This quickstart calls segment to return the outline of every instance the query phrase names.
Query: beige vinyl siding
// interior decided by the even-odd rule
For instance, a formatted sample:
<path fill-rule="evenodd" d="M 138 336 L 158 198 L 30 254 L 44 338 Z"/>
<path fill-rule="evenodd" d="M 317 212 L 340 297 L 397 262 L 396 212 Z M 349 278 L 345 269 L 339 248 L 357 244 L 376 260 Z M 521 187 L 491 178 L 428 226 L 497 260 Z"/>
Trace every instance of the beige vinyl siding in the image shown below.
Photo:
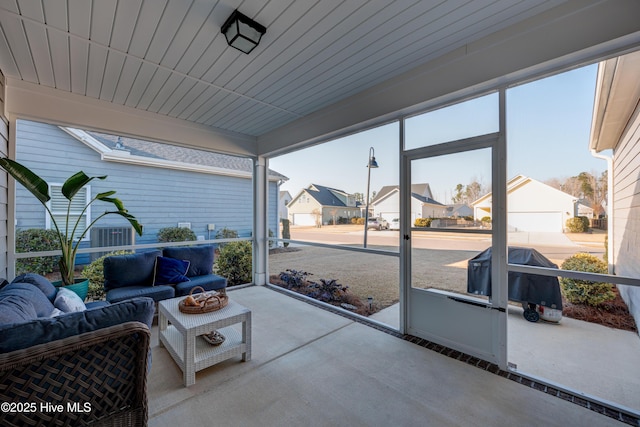
<path fill-rule="evenodd" d="M 615 255 L 615 274 L 640 278 L 640 265 L 638 261 L 640 255 L 640 108 L 636 108 L 626 132 L 617 147 L 614 154 L 613 177 L 613 240 L 613 251 Z M 636 321 L 640 321 L 640 287 L 619 286 L 620 291 Z"/>

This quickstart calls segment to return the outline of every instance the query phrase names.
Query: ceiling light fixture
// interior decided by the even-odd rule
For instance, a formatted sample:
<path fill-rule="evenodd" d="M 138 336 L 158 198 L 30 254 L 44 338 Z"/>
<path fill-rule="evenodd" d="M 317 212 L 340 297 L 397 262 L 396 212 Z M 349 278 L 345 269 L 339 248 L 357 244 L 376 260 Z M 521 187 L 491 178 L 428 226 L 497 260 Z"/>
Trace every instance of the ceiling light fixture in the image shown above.
<path fill-rule="evenodd" d="M 233 47 L 248 55 L 259 43 L 263 34 L 266 32 L 266 28 L 240 12 L 236 9 L 229 17 L 221 28 L 221 32 L 225 35 L 228 44 Z"/>

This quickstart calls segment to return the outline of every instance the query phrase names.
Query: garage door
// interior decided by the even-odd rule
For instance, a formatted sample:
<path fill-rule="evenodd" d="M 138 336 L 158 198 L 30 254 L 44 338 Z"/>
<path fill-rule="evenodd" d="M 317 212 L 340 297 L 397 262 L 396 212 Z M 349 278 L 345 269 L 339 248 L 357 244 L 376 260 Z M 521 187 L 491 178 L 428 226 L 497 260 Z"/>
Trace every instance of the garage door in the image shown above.
<path fill-rule="evenodd" d="M 317 215 L 313 214 L 303 213 L 297 213 L 293 214 L 293 225 L 309 225 L 311 226 L 316 225 L 316 219 Z"/>
<path fill-rule="evenodd" d="M 543 232 L 563 232 L 562 219 L 562 212 L 509 212 L 508 217 L 509 231 L 516 231 Z"/>

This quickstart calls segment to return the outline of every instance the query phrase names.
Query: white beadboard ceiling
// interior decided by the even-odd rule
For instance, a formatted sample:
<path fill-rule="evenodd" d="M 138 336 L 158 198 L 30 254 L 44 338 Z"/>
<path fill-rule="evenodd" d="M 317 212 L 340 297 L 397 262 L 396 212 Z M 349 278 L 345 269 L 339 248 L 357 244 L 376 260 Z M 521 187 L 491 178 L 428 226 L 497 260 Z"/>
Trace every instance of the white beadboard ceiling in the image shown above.
<path fill-rule="evenodd" d="M 193 0 L 0 0 L 0 67 L 6 76 L 92 98 L 252 136 L 258 136 L 366 89 L 494 32 L 546 11 L 564 2 L 560 0 L 316 0 L 273 0 L 267 1 Z M 219 28 L 235 8 L 268 28 L 259 46 L 249 56 L 229 47 Z"/>

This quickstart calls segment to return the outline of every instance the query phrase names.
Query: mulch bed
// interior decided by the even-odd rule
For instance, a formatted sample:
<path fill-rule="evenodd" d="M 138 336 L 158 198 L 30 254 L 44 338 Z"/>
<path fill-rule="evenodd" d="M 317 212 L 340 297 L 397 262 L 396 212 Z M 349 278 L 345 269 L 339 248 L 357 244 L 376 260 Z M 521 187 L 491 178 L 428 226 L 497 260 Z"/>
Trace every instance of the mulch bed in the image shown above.
<path fill-rule="evenodd" d="M 563 316 L 598 324 L 608 327 L 635 332 L 638 330 L 634 319 L 629 312 L 627 306 L 621 297 L 617 289 L 614 286 L 614 292 L 616 296 L 613 301 L 603 303 L 596 307 L 584 305 L 579 305 L 570 303 L 563 299 Z"/>
<path fill-rule="evenodd" d="M 291 252 L 297 252 L 301 250 L 300 248 L 294 247 L 277 247 L 275 248 L 271 248 L 269 249 L 269 253 L 270 255 L 275 254 Z"/>
<path fill-rule="evenodd" d="M 354 313 L 364 316 L 369 316 L 380 309 L 375 303 L 370 307 L 368 303 L 363 302 L 360 298 L 352 294 L 347 289 L 340 297 L 338 301 L 325 301 L 329 304 L 346 309 Z M 308 296 L 314 289 L 311 282 L 305 282 L 303 286 L 290 288 L 289 290 L 297 293 Z M 271 275 L 269 279 L 269 283 L 283 288 L 288 289 L 287 285 L 280 279 L 278 275 Z"/>

